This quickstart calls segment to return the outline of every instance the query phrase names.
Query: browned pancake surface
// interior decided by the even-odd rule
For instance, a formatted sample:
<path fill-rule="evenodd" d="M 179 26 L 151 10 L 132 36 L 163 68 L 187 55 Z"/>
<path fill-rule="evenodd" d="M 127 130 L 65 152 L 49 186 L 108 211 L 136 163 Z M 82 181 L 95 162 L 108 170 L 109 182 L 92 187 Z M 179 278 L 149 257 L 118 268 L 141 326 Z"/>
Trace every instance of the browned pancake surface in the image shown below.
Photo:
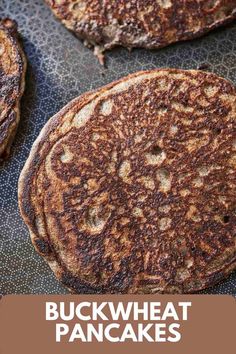
<path fill-rule="evenodd" d="M 214 284 L 223 278 L 235 268 L 236 198 L 236 95 L 235 88 L 228 82 L 212 74 L 198 71 L 183 71 L 166 69 L 134 74 L 95 92 L 86 94 L 73 101 L 49 121 L 36 141 L 21 176 L 19 186 L 19 202 L 22 215 L 30 230 L 33 243 L 40 254 L 47 260 L 59 279 L 74 292 L 122 293 L 193 292 Z"/>
<path fill-rule="evenodd" d="M 79 0 L 75 1 L 69 0 L 46 0 L 55 14 L 63 23 L 67 28 L 75 32 L 78 36 L 94 46 L 99 45 L 101 49 L 109 49 L 115 46 L 119 45 L 131 48 L 134 47 L 159 48 L 174 42 L 195 38 L 205 33 L 214 28 L 231 21 L 236 18 L 236 4 L 235 0 L 155 0 L 129 0 L 131 1 L 121 0 L 116 1 L 106 0 L 102 1 L 96 0 Z M 96 54 L 100 53 L 96 49 Z"/>
<path fill-rule="evenodd" d="M 0 20 L 0 158 L 7 156 L 19 122 L 20 116 L 19 106 L 21 97 L 24 90 L 24 84 L 26 65 L 26 61 L 21 47 L 18 41 L 17 25 L 16 22 L 9 19 Z"/>

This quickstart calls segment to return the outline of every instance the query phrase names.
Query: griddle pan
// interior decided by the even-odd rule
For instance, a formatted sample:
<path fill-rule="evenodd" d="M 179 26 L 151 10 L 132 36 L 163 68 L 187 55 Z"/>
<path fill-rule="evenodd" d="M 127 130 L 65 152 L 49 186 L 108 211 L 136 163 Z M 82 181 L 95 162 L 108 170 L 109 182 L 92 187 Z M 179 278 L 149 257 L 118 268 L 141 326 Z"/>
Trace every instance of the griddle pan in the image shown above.
<path fill-rule="evenodd" d="M 21 107 L 21 121 L 13 148 L 9 159 L 0 165 L 0 294 L 64 294 L 68 292 L 59 283 L 46 263 L 35 251 L 31 243 L 27 229 L 20 216 L 17 200 L 17 183 L 20 172 L 30 151 L 32 144 L 47 120 L 72 99 L 84 92 L 101 86 L 135 71 L 163 67 L 172 67 L 186 69 L 194 69 L 199 68 L 213 72 L 232 81 L 236 86 L 236 24 L 215 30 L 206 36 L 195 40 L 176 44 L 160 50 L 151 51 L 139 49 L 130 52 L 121 48 L 115 49 L 106 55 L 107 68 L 102 67 L 89 49 L 85 48 L 81 42 L 61 24 L 57 21 L 43 0 L 0 0 L 0 17 L 10 17 L 17 20 L 28 62 L 26 88 Z M 218 294 L 231 294 L 236 295 L 236 273 L 233 273 L 228 279 L 214 287 L 206 290 L 205 293 Z"/>

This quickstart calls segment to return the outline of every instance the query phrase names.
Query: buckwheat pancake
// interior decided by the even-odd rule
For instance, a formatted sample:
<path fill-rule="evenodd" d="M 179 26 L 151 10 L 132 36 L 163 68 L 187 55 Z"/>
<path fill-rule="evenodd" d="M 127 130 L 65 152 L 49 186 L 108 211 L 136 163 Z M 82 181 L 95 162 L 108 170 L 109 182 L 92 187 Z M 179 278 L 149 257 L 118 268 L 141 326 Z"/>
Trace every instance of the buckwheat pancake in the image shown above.
<path fill-rule="evenodd" d="M 25 81 L 26 61 L 24 54 L 18 39 L 17 26 L 16 22 L 9 19 L 0 20 L 0 159 L 8 156 L 12 142 L 14 138 L 18 125 L 20 117 L 20 100 L 24 90 Z"/>
<path fill-rule="evenodd" d="M 122 0 L 114 1 L 108 0 L 104 1 L 94 0 L 46 0 L 53 12 L 69 30 L 73 31 L 77 36 L 85 41 L 85 43 L 95 47 L 95 53 L 103 63 L 103 51 L 118 46 L 122 46 L 130 48 L 137 47 L 142 47 L 151 49 L 163 47 L 172 43 L 179 41 L 191 39 L 200 36 L 217 27 L 230 22 L 236 18 L 236 1 L 234 0 L 166 0 L 132 0 L 128 1 Z"/>
<path fill-rule="evenodd" d="M 37 251 L 45 258 L 60 281 L 74 293 L 191 293 L 210 286 L 226 277 L 236 266 L 235 236 L 236 232 L 236 91 L 231 83 L 211 73 L 191 70 L 162 69 L 136 73 L 73 100 L 47 123 L 34 144 L 19 180 L 19 204 L 22 216 L 29 229 L 32 241 Z"/>

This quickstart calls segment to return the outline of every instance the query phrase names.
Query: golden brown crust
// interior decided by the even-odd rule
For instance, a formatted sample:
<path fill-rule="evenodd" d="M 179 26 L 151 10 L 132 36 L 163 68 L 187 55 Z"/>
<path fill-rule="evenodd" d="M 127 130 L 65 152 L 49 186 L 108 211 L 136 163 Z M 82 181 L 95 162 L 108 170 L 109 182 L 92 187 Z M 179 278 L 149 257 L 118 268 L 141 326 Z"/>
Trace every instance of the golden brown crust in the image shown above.
<path fill-rule="evenodd" d="M 47 123 L 34 145 L 29 158 L 22 172 L 19 183 L 19 204 L 22 215 L 30 230 L 32 241 L 38 252 L 46 259 L 57 276 L 71 291 L 94 293 L 182 293 L 195 292 L 212 285 L 222 279 L 236 267 L 235 230 L 236 221 L 235 206 L 236 178 L 235 174 L 236 158 L 236 131 L 235 127 L 236 101 L 236 90 L 229 82 L 212 74 L 199 71 L 186 71 L 165 69 L 136 73 L 93 92 L 85 94 L 70 103 Z"/>
<path fill-rule="evenodd" d="M 67 0 L 46 0 L 54 13 L 63 23 L 66 27 L 72 31 L 79 37 L 96 47 L 96 52 L 101 54 L 101 50 L 108 49 L 117 46 L 122 46 L 130 48 L 135 47 L 143 47 L 151 49 L 160 48 L 175 42 L 194 38 L 200 36 L 217 27 L 228 23 L 236 18 L 236 5 L 235 0 L 220 0 L 216 1 L 206 0 L 147 0 L 143 1 L 135 0 L 126 1 L 126 0 L 113 1 L 107 0 L 103 1 L 95 0 L 79 0 L 75 1 Z"/>
<path fill-rule="evenodd" d="M 0 108 L 0 159 L 8 156 L 10 149 L 20 118 L 20 100 L 24 90 L 25 81 L 26 61 L 24 54 L 18 39 L 17 26 L 15 21 L 8 19 L 0 20 Z"/>

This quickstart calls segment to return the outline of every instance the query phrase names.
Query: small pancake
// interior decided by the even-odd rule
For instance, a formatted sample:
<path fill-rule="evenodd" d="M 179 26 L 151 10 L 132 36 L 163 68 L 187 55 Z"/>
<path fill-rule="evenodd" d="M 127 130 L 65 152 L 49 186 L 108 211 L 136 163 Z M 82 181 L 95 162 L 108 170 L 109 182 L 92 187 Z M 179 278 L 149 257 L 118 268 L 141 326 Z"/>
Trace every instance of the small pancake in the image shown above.
<path fill-rule="evenodd" d="M 142 47 L 150 49 L 160 48 L 175 42 L 196 38 L 219 26 L 226 24 L 236 18 L 236 0 L 219 0 L 215 1 L 209 0 L 151 0 L 145 1 L 135 0 L 104 1 L 94 0 L 46 0 L 53 12 L 69 30 L 73 31 L 77 36 L 85 41 L 85 43 L 95 47 L 95 53 L 103 63 L 103 51 L 118 46 L 122 46 L 130 48 L 137 47 Z"/>
<path fill-rule="evenodd" d="M 33 244 L 38 252 L 45 258 L 60 281 L 73 292 L 102 293 L 191 293 L 210 286 L 226 277 L 236 266 L 235 236 L 236 232 L 236 91 L 231 83 L 211 73 L 192 70 L 161 69 L 133 74 L 109 85 L 73 100 L 47 123 L 34 144 L 19 181 L 19 204 L 22 216 L 29 229 Z"/>
<path fill-rule="evenodd" d="M 26 60 L 20 44 L 18 40 L 17 25 L 15 21 L 8 19 L 0 20 L 0 159 L 9 156 L 10 148 L 16 132 L 20 118 L 20 100 L 24 90 L 25 82 Z"/>

